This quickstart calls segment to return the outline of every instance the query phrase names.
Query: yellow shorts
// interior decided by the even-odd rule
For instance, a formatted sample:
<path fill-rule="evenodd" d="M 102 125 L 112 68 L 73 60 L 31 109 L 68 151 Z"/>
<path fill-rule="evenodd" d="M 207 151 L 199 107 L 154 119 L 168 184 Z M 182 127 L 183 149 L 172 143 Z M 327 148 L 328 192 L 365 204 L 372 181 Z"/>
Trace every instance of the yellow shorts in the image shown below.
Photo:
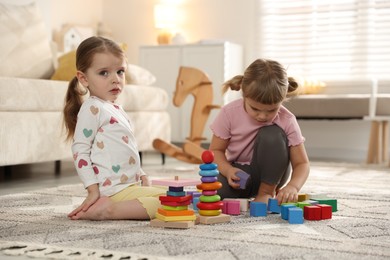
<path fill-rule="evenodd" d="M 159 198 L 160 195 L 166 195 L 167 188 L 152 186 L 147 186 L 131 185 L 123 190 L 109 197 L 115 202 L 137 199 L 142 205 L 146 209 L 147 213 L 151 219 L 155 218 L 155 214 L 160 206 L 161 206 Z"/>

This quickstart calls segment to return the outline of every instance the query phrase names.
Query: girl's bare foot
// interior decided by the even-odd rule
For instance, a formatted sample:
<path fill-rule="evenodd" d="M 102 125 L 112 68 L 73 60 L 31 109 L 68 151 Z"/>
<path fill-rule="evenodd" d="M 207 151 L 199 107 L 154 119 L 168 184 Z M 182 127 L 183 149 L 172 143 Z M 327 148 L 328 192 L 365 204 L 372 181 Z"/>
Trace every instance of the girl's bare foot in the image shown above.
<path fill-rule="evenodd" d="M 81 211 L 71 218 L 73 220 L 99 220 L 110 219 L 110 212 L 112 211 L 112 207 L 114 203 L 110 198 L 106 197 L 101 197 L 86 211 Z"/>
<path fill-rule="evenodd" d="M 268 204 L 268 200 L 271 198 L 274 198 L 275 194 L 276 185 L 272 185 L 262 182 L 260 185 L 258 192 L 258 193 L 255 198 L 254 201 L 259 202 L 263 202 L 267 204 Z"/>

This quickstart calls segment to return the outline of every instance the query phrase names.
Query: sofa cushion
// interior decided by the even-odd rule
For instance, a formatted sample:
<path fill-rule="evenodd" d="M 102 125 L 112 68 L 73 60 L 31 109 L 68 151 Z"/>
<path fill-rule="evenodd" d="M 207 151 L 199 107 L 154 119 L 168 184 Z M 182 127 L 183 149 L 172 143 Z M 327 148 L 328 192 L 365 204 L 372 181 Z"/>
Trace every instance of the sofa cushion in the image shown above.
<path fill-rule="evenodd" d="M 58 58 L 58 67 L 55 71 L 51 78 L 52 80 L 70 81 L 76 74 L 76 50 L 74 50 L 64 54 Z M 156 82 L 156 78 L 152 73 L 145 69 L 133 64 L 128 64 L 128 68 L 126 72 L 126 80 L 127 84 L 148 86 L 153 84 Z"/>
<path fill-rule="evenodd" d="M 67 91 L 68 83 L 64 81 L 33 79 L 14 78 L 6 77 L 0 77 L 0 111 L 62 111 L 66 92 Z M 123 104 L 123 108 L 127 111 L 157 111 L 166 110 L 169 101 L 167 92 L 161 88 L 149 86 L 126 85 L 117 102 Z"/>
<path fill-rule="evenodd" d="M 0 33 L 1 37 L 0 44 L 0 76 L 31 78 L 49 78 L 53 72 L 53 58 L 49 38 L 39 11 L 34 2 L 26 5 L 17 5 L 0 3 Z"/>

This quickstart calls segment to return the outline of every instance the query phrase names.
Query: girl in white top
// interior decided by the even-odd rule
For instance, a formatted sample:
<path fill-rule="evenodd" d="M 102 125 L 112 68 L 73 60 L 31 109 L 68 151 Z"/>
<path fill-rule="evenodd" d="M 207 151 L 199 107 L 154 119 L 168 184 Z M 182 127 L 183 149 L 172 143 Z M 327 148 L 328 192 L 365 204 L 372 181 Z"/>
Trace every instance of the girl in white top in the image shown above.
<path fill-rule="evenodd" d="M 73 139 L 72 151 L 76 169 L 80 178 L 88 192 L 88 196 L 81 205 L 67 215 L 73 220 L 80 219 L 100 220 L 105 219 L 152 219 L 160 204 L 158 196 L 165 194 L 166 190 L 149 186 L 148 178 L 141 168 L 140 159 L 131 122 L 120 105 L 115 103 L 125 84 L 126 58 L 121 48 L 113 41 L 100 37 L 90 37 L 80 44 L 76 53 L 76 61 L 77 75 L 69 83 L 64 110 L 64 119 L 69 139 Z M 89 91 L 91 96 L 82 103 L 82 96 Z"/>

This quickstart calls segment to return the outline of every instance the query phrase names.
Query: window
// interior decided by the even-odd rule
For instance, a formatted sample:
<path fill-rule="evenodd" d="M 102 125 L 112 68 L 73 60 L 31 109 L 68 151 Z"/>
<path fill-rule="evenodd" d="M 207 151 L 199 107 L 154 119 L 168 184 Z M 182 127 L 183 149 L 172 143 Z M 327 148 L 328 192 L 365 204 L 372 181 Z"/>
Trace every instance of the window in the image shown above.
<path fill-rule="evenodd" d="M 259 0 L 259 12 L 257 44 L 258 48 L 258 56 L 277 60 L 286 66 L 290 75 L 297 75 L 322 79 L 344 79 L 361 77 L 365 78 L 390 79 L 390 0 L 303 0 L 299 1 L 283 0 Z"/>

